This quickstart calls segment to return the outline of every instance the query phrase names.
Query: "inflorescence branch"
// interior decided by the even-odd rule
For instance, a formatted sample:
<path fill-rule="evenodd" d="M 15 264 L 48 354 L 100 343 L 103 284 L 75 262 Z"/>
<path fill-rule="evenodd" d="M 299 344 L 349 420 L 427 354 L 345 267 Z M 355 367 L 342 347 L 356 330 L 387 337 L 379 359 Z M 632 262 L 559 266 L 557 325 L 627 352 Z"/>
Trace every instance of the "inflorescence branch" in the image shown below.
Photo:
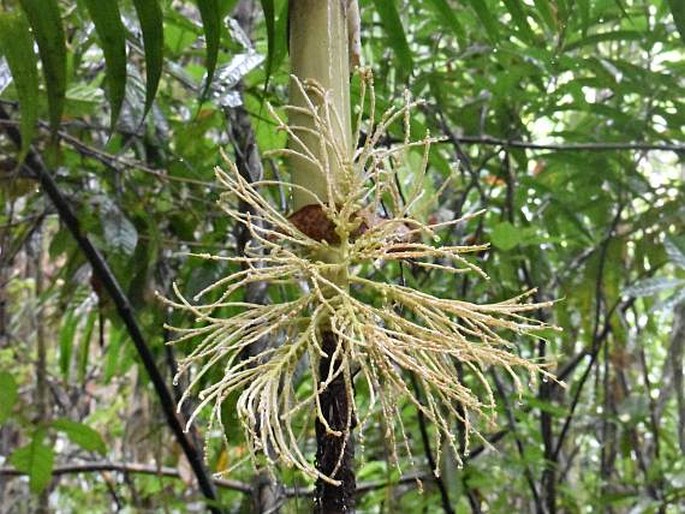
<path fill-rule="evenodd" d="M 332 136 L 339 132 L 340 116 L 333 110 L 328 93 L 315 83 L 295 81 L 305 98 L 312 99 L 305 108 L 287 107 L 312 117 L 314 129 L 290 126 L 271 108 L 271 115 L 293 143 L 276 154 L 308 160 L 327 178 L 328 190 L 325 202 L 311 195 L 320 217 L 312 222 L 328 223 L 334 232 L 328 237 L 315 237 L 277 209 L 261 191 L 274 187 L 305 188 L 269 179 L 248 184 L 228 158 L 226 170 L 216 168 L 216 179 L 225 190 L 218 204 L 232 220 L 246 227 L 253 239 L 243 256 L 230 257 L 201 254 L 195 256 L 241 265 L 241 270 L 219 280 L 189 300 L 175 285 L 176 300 L 166 302 L 193 315 L 195 327 L 178 329 L 176 342 L 199 341 L 180 364 L 179 373 L 194 369 L 194 377 L 182 400 L 186 400 L 215 366 L 223 366 L 222 378 L 199 392 L 200 401 L 189 423 L 205 408 L 211 407 L 211 418 L 225 434 L 221 413 L 227 398 L 238 393 L 237 410 L 255 463 L 295 467 L 310 477 L 337 484 L 334 478 L 322 474 L 309 457 L 315 417 L 334 436 L 347 437 L 354 422 L 362 434 L 372 416 L 381 414 L 396 464 L 399 447 L 411 451 L 400 409 L 409 401 L 435 426 L 436 469 L 440 467 L 440 449 L 447 446 L 461 462 L 454 427 L 455 419 L 487 444 L 473 424 L 474 416 L 494 420 L 495 397 L 485 373 L 493 365 L 507 371 L 520 392 L 523 386 L 517 370 L 525 370 L 534 382 L 538 376 L 553 378 L 543 365 L 517 356 L 505 334 L 533 334 L 547 326 L 526 314 L 551 303 L 525 303 L 530 292 L 507 301 L 482 305 L 433 295 L 389 281 L 379 281 L 375 268 L 410 259 L 415 264 L 446 273 L 484 273 L 465 256 L 486 249 L 487 245 L 463 246 L 441 244 L 438 232 L 465 219 L 431 224 L 411 218 L 412 208 L 421 196 L 432 138 L 428 135 L 421 141 L 410 141 L 411 114 L 419 103 L 407 97 L 402 105 L 390 109 L 375 123 L 375 99 L 371 74 L 362 72 L 358 130 L 366 129 L 365 143 L 349 159 Z M 341 375 L 352 410 L 345 431 L 331 429 L 321 408 L 320 394 Z M 295 299 L 257 305 L 242 301 L 241 290 L 255 282 L 290 286 L 299 292 Z M 397 161 L 414 147 L 423 147 L 421 166 L 415 172 L 416 184 L 404 202 L 396 184 Z M 405 136 L 403 144 L 388 148 L 378 146 L 391 125 L 404 124 Z M 245 347 L 267 337 L 275 342 L 255 357 L 243 358 Z M 476 386 L 468 387 L 455 378 L 455 360 L 471 371 Z M 338 339 L 334 355 L 328 357 L 322 347 L 322 333 L 331 331 Z M 305 130 L 316 137 L 322 150 L 315 154 L 297 136 Z M 425 393 L 422 400 L 406 383 L 411 372 Z M 332 357 L 328 376 L 320 376 L 320 361 Z M 365 102 L 371 117 L 367 122 L 362 119 Z M 238 210 L 239 201 L 251 206 L 251 210 Z M 216 313 L 229 311 L 237 313 L 227 318 Z M 344 170 L 337 177 L 331 176 L 331 169 Z M 354 396 L 355 387 L 366 394 Z"/>

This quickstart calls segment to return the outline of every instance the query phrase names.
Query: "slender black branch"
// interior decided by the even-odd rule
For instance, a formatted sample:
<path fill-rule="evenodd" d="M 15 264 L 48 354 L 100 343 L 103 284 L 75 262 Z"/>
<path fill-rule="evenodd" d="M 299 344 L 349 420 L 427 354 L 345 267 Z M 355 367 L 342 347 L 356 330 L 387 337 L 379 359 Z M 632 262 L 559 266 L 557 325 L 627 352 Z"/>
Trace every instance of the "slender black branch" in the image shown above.
<path fill-rule="evenodd" d="M 466 167 L 470 168 L 469 158 L 459 146 L 463 144 L 471 144 L 487 146 L 496 146 L 505 149 L 516 148 L 534 150 L 567 151 L 621 151 L 625 150 L 644 151 L 670 151 L 678 153 L 685 152 L 685 144 L 679 143 L 653 143 L 636 141 L 620 142 L 589 142 L 567 143 L 537 143 L 526 141 L 493 137 L 485 135 L 459 135 L 452 130 L 439 110 L 424 104 L 422 111 L 435 119 L 445 136 L 448 143 L 454 146 L 457 151 L 459 162 Z M 384 141 L 389 145 L 403 142 L 399 139 L 388 138 Z"/>
<path fill-rule="evenodd" d="M 545 409 L 540 409 L 540 429 L 543 441 L 544 467 L 542 473 L 541 485 L 543 490 L 545 503 L 549 514 L 556 514 L 557 483 L 557 454 L 555 453 L 553 429 L 553 422 L 551 413 Z M 542 381 L 539 388 L 539 397 L 542 402 L 547 403 L 552 401 L 552 387 L 555 386 L 548 381 Z M 540 341 L 539 348 L 539 353 L 542 357 L 546 351 L 544 341 Z"/>
<path fill-rule="evenodd" d="M 464 421 L 467 416 L 466 409 L 461 401 L 455 406 L 458 416 L 455 422 L 457 434 L 459 451 L 464 461 L 468 461 L 467 457 L 472 455 L 466 451 L 468 427 Z M 476 488 L 472 487 L 469 483 L 466 471 L 461 474 L 461 482 L 470 507 L 473 514 L 482 514 L 480 494 Z M 464 379 L 464 367 L 461 361 L 454 359 L 454 365 L 456 373 L 456 379 L 459 383 L 463 383 Z M 464 293 L 462 297 L 466 297 L 466 292 L 468 285 L 468 281 L 464 280 L 462 289 Z M 467 469 L 465 464 L 463 469 Z"/>
<path fill-rule="evenodd" d="M 459 155 L 459 162 L 470 168 L 469 160 L 466 154 L 458 146 L 462 144 L 474 144 L 488 146 L 496 146 L 504 149 L 511 148 L 517 148 L 533 150 L 568 151 L 619 151 L 624 150 L 647 151 L 670 151 L 678 153 L 685 152 L 685 144 L 680 143 L 652 143 L 635 141 L 629 142 L 589 142 L 567 143 L 540 143 L 492 137 L 485 135 L 473 136 L 456 134 L 449 126 L 440 112 L 435 113 L 430 107 L 424 106 L 423 111 L 434 117 L 446 137 L 448 142 L 456 148 Z M 392 144 L 397 141 L 388 141 Z"/>
<path fill-rule="evenodd" d="M 436 464 L 431 447 L 426 423 L 425 416 L 421 410 L 417 408 L 417 416 L 425 455 L 431 470 L 435 482 L 440 493 L 443 509 L 446 514 L 454 514 L 454 509 L 452 508 L 448 492 L 443 479 L 436 471 Z M 410 376 L 412 387 L 417 398 L 422 402 L 422 393 L 417 382 L 415 375 L 412 373 Z"/>
<path fill-rule="evenodd" d="M 176 406 L 171 394 L 155 362 L 154 357 L 136 320 L 131 304 L 103 256 L 93 244 L 87 234 L 82 231 L 81 224 L 64 194 L 61 191 L 39 155 L 33 150 L 27 154 L 25 164 L 41 183 L 44 191 L 55 207 L 61 220 L 67 227 L 75 239 L 92 268 L 93 272 L 111 298 L 121 319 L 124 323 L 143 365 L 147 372 L 158 396 L 168 425 L 185 454 L 197 479 L 201 492 L 209 501 L 209 510 L 218 514 L 222 511 L 216 506 L 217 498 L 215 488 L 205 468 L 202 454 L 186 435 L 183 425 L 176 412 Z M 21 146 L 21 136 L 15 127 L 5 126 L 6 133 L 19 149 Z M 9 119 L 8 113 L 0 105 L 0 120 Z"/>
<path fill-rule="evenodd" d="M 73 136 L 66 131 L 60 130 L 55 134 L 60 140 L 67 144 L 83 156 L 94 160 L 113 170 L 129 170 L 148 174 L 154 176 L 163 181 L 187 183 L 209 188 L 216 188 L 216 183 L 185 177 L 178 177 L 168 174 L 163 170 L 158 169 L 148 166 L 145 162 L 121 155 L 113 155 L 103 150 L 87 144 L 78 138 Z M 0 116 L 0 127 L 11 128 L 18 128 L 19 122 L 10 119 L 6 119 Z M 39 122 L 39 126 L 45 130 L 49 130 L 49 124 L 45 122 Z"/>
<path fill-rule="evenodd" d="M 52 476 L 106 472 L 118 472 L 128 474 L 140 474 L 162 476 L 177 479 L 182 479 L 180 471 L 174 467 L 140 463 L 124 462 L 96 461 L 53 466 Z M 415 483 L 429 478 L 428 473 L 410 473 L 394 480 L 377 480 L 360 483 L 356 488 L 355 493 L 358 497 L 372 491 L 403 484 Z M 251 484 L 237 480 L 217 478 L 213 478 L 213 482 L 217 487 L 242 493 L 248 495 L 253 494 L 253 488 Z M 287 498 L 306 497 L 312 497 L 315 493 L 314 489 L 306 489 L 292 487 L 285 489 L 284 494 Z M 0 477 L 19 477 L 27 473 L 8 466 L 0 468 Z"/>
<path fill-rule="evenodd" d="M 684 152 L 685 148 L 684 144 L 660 143 L 630 142 L 593 142 L 571 143 L 536 143 L 523 141 L 511 140 L 486 136 L 454 136 L 457 141 L 463 144 L 475 144 L 491 146 L 499 146 L 503 148 L 518 148 L 536 150 L 567 151 L 614 151 L 625 150 L 648 151 L 663 151 Z"/>
<path fill-rule="evenodd" d="M 544 514 L 544 508 L 529 466 L 525 458 L 525 448 L 516 428 L 516 421 L 512 407 L 509 401 L 509 394 L 505 391 L 504 386 L 495 371 L 491 369 L 491 375 L 495 384 L 498 393 L 502 399 L 504 406 L 506 416 L 510 430 L 513 434 L 518 452 L 524 465 L 524 475 L 532 493 L 536 508 L 536 513 L 540 514 Z"/>
<path fill-rule="evenodd" d="M 606 336 L 610 330 L 609 319 L 613 313 L 613 310 L 608 312 L 605 317 L 604 330 L 600 330 L 600 322 L 602 302 L 603 278 L 603 273 L 606 262 L 606 256 L 611 236 L 615 231 L 620 220 L 624 205 L 620 204 L 618 208 L 612 224 L 607 233 L 607 237 L 601 247 L 599 264 L 595 292 L 595 313 L 592 348 L 589 353 L 590 357 L 590 361 L 579 382 L 567 416 L 557 441 L 556 447 L 552 456 L 554 462 L 557 460 L 571 424 L 585 384 L 596 362 Z"/>
<path fill-rule="evenodd" d="M 61 465 L 55 466 L 52 470 L 52 476 L 75 474 L 105 472 L 115 472 L 161 476 L 178 479 L 182 478 L 179 470 L 175 467 L 163 466 L 159 466 L 152 464 L 131 463 L 125 462 L 86 462 L 82 463 Z M 249 494 L 253 491 L 249 484 L 237 480 L 217 479 L 213 479 L 214 484 L 219 487 Z M 26 474 L 14 468 L 10 467 L 0 467 L 0 476 L 20 476 Z"/>

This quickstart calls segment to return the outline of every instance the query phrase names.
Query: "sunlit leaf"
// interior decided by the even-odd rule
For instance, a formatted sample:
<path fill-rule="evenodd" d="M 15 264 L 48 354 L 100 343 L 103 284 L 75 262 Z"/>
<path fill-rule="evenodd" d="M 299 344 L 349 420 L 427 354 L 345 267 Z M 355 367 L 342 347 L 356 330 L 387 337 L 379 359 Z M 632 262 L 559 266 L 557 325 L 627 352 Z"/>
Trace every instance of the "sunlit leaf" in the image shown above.
<path fill-rule="evenodd" d="M 678 305 L 685 303 L 685 288 L 683 288 L 685 281 L 681 281 L 680 289 L 670 296 L 663 301 L 659 302 L 654 306 L 655 310 L 662 310 L 665 312 L 670 312 L 674 310 Z"/>
<path fill-rule="evenodd" d="M 108 93 L 111 109 L 111 118 L 110 129 L 114 130 L 125 95 L 127 73 L 126 68 L 126 36 L 125 29 L 121 21 L 118 5 L 116 0 L 84 0 L 92 19 L 101 44 L 106 64 L 106 74 L 108 89 Z"/>
<path fill-rule="evenodd" d="M 52 426 L 59 431 L 64 433 L 72 442 L 87 451 L 97 452 L 102 455 L 106 454 L 107 448 L 102 436 L 97 431 L 85 424 L 64 418 L 53 420 Z"/>
<path fill-rule="evenodd" d="M 146 79 L 146 92 L 145 107 L 143 115 L 144 117 L 151 107 L 154 100 L 161 76 L 163 63 L 163 34 L 162 11 L 158 0 L 133 0 L 134 5 L 139 18 L 143 36 L 145 55 Z"/>
<path fill-rule="evenodd" d="M 675 265 L 684 270 L 685 270 L 685 254 L 678 246 L 674 241 L 667 237 L 664 242 L 664 246 L 670 261 Z"/>
<path fill-rule="evenodd" d="M 528 22 L 524 6 L 521 0 L 503 0 L 513 20 L 516 25 L 523 40 L 530 44 L 535 44 L 536 40 L 535 36 Z"/>
<path fill-rule="evenodd" d="M 44 431 L 39 430 L 34 435 L 30 443 L 15 450 L 9 457 L 9 462 L 19 471 L 29 476 L 29 486 L 32 492 L 37 493 L 43 491 L 51 481 L 54 457 L 53 449 L 43 444 Z"/>
<path fill-rule="evenodd" d="M 623 290 L 623 294 L 630 297 L 641 297 L 650 296 L 661 292 L 670 290 L 675 288 L 685 286 L 685 281 L 680 279 L 661 277 L 640 280 Z"/>
<path fill-rule="evenodd" d="M 35 131 L 38 115 L 38 83 L 37 60 L 33 47 L 33 43 L 28 22 L 21 11 L 14 12 L 0 13 L 0 50 L 5 56 L 14 80 L 21 109 L 21 123 L 20 128 L 22 139 L 22 146 L 18 160 L 22 161 L 30 147 Z"/>
<path fill-rule="evenodd" d="M 522 241 L 520 228 L 514 227 L 510 222 L 506 221 L 496 225 L 490 237 L 493 244 L 498 248 L 504 251 L 510 250 L 517 246 Z"/>
<path fill-rule="evenodd" d="M 556 30 L 557 23 L 554 15 L 552 9 L 548 0 L 534 0 L 535 7 L 540 16 L 551 30 Z"/>

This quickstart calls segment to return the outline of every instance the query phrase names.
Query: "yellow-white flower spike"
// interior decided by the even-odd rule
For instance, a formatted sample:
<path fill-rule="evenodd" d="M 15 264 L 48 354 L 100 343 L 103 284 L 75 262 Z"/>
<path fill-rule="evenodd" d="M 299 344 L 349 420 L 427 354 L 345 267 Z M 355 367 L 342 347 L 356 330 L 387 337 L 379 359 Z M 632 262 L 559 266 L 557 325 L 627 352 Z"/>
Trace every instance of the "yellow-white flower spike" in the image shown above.
<path fill-rule="evenodd" d="M 210 285 L 192 302 L 175 286 L 178 301 L 167 300 L 169 304 L 194 316 L 197 327 L 177 329 L 180 341 L 197 340 L 197 345 L 180 364 L 180 374 L 194 367 L 194 376 L 183 402 L 213 366 L 223 366 L 223 378 L 198 393 L 200 402 L 193 416 L 211 405 L 211 416 L 220 423 L 221 406 L 230 396 L 238 394 L 237 411 L 254 459 L 262 453 L 270 465 L 292 466 L 312 478 L 337 483 L 333 478 L 320 474 L 309 455 L 313 433 L 314 418 L 338 436 L 346 438 L 355 420 L 347 419 L 347 429 L 339 434 L 329 427 L 319 401 L 320 394 L 339 374 L 357 420 L 357 430 L 363 430 L 371 416 L 382 414 L 395 457 L 398 447 L 412 451 L 399 410 L 406 401 L 415 406 L 435 428 L 436 448 L 449 447 L 461 461 L 453 424 L 457 419 L 472 431 L 474 417 L 493 418 L 495 399 L 484 371 L 493 366 L 506 370 L 520 389 L 517 370 L 553 378 L 543 366 L 514 354 L 507 336 L 533 333 L 546 325 L 525 315 L 532 310 L 549 307 L 550 303 L 525 303 L 527 294 L 505 302 L 480 305 L 457 299 L 436 296 L 382 278 L 373 267 L 407 259 L 435 273 L 484 273 L 465 256 L 485 250 L 486 246 L 440 245 L 435 232 L 460 221 L 428 224 L 410 217 L 411 205 L 402 205 L 392 160 L 417 145 L 426 147 L 415 176 L 425 176 L 431 138 L 387 148 L 376 147 L 392 123 L 404 121 L 407 136 L 415 103 L 407 98 L 406 103 L 383 114 L 379 123 L 367 122 L 365 145 L 356 152 L 354 162 L 344 162 L 345 154 L 331 137 L 340 118 L 327 100 L 327 93 L 314 83 L 296 83 L 304 92 L 321 97 L 323 109 L 312 103 L 304 110 L 315 122 L 315 134 L 326 151 L 319 154 L 339 160 L 347 171 L 344 180 L 331 181 L 326 202 L 311 198 L 319 217 L 333 229 L 328 238 L 317 239 L 275 207 L 263 193 L 267 188 L 295 186 L 277 180 L 248 184 L 231 161 L 216 171 L 217 180 L 225 189 L 218 204 L 228 216 L 248 229 L 254 242 L 243 257 L 197 256 L 206 259 L 218 259 L 243 266 L 241 270 Z M 264 306 L 241 301 L 239 291 L 255 283 L 289 286 L 300 292 L 295 299 L 275 301 L 276 294 Z M 276 153 L 308 159 L 325 175 L 331 163 L 318 161 L 305 145 L 298 145 L 294 131 L 271 109 L 272 117 L 296 144 Z M 322 333 L 329 332 L 337 337 L 335 363 L 328 376 L 319 376 L 319 364 L 325 355 Z M 371 74 L 362 71 L 362 97 L 368 99 L 371 114 L 376 108 Z M 461 362 L 479 386 L 478 393 L 456 379 L 455 362 Z M 270 342 L 260 354 L 244 359 L 245 348 L 267 337 Z M 383 218 L 381 200 L 392 197 L 395 211 Z M 226 319 L 215 315 L 216 309 L 229 307 L 238 314 Z M 421 398 L 406 382 L 413 373 L 422 391 Z M 250 213 L 238 210 L 238 200 L 250 205 Z M 368 398 L 354 398 L 355 389 L 366 391 Z M 411 196 L 413 202 L 421 188 L 416 187 Z"/>

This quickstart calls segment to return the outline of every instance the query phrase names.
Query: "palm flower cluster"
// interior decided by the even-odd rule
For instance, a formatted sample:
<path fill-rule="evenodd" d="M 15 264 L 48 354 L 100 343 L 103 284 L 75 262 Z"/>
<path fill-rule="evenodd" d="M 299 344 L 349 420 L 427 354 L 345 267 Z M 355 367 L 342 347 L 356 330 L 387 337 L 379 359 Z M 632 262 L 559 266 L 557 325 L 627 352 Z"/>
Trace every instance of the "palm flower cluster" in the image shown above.
<path fill-rule="evenodd" d="M 247 182 L 228 158 L 226 169 L 216 169 L 217 180 L 225 189 L 218 203 L 228 216 L 248 229 L 253 240 L 243 256 L 197 256 L 241 265 L 239 271 L 217 281 L 190 300 L 174 285 L 178 300 L 169 303 L 194 315 L 196 326 L 177 329 L 177 341 L 200 341 L 181 363 L 179 372 L 196 371 L 183 399 L 193 393 L 205 374 L 215 366 L 223 367 L 223 378 L 202 390 L 193 418 L 204 408 L 211 408 L 213 422 L 222 425 L 221 408 L 229 396 L 238 394 L 237 412 L 255 461 L 294 467 L 311 477 L 337 484 L 335 478 L 321 474 L 309 456 L 315 419 L 325 427 L 329 435 L 348 437 L 353 424 L 362 434 L 372 415 L 380 414 L 397 463 L 397 447 L 411 451 L 399 409 L 409 401 L 434 425 L 435 448 L 449 447 L 460 459 L 453 425 L 457 419 L 473 434 L 472 420 L 480 416 L 492 419 L 495 399 L 485 374 L 492 365 L 508 371 L 519 390 L 522 386 L 517 369 L 522 368 L 533 378 L 550 375 L 542 366 L 516 355 L 503 334 L 531 333 L 544 327 L 525 313 L 549 305 L 524 302 L 526 294 L 503 302 L 480 305 L 457 299 L 443 298 L 402 285 L 388 276 L 405 260 L 440 273 L 484 273 L 465 257 L 487 247 L 441 244 L 438 232 L 463 220 L 430 224 L 410 217 L 412 206 L 420 196 L 432 138 L 410 142 L 410 116 L 417 103 L 407 98 L 403 104 L 392 108 L 375 123 L 375 100 L 371 76 L 361 75 L 362 107 L 367 101 L 371 119 L 365 122 L 360 111 L 357 130 L 365 129 L 364 145 L 349 157 L 335 141 L 340 122 L 326 91 L 314 83 L 294 82 L 308 102 L 305 107 L 287 107 L 311 117 L 315 130 L 289 125 L 271 108 L 270 113 L 292 143 L 278 153 L 310 162 L 327 180 L 327 198 L 312 197 L 312 204 L 289 217 L 277 210 L 263 190 L 276 187 L 303 188 L 278 181 Z M 320 395 L 341 376 L 352 408 L 344 431 L 331 428 L 321 407 Z M 416 173 L 416 186 L 403 201 L 397 183 L 397 163 L 413 146 L 423 148 L 423 161 Z M 300 292 L 292 299 L 256 304 L 243 301 L 242 290 L 252 283 L 294 287 Z M 404 123 L 405 142 L 389 148 L 378 145 L 393 123 Z M 480 392 L 476 393 L 456 378 L 455 365 L 457 361 L 469 370 Z M 271 342 L 260 354 L 245 358 L 247 347 L 266 338 Z M 337 343 L 331 356 L 324 351 L 323 334 L 333 334 Z M 316 153 L 299 138 L 303 132 L 314 135 L 320 147 Z M 335 363 L 324 377 L 319 364 L 325 357 Z M 406 384 L 411 373 L 424 393 L 420 395 Z M 215 313 L 227 310 L 238 313 L 225 319 Z M 238 208 L 238 203 L 251 206 L 248 210 Z"/>

